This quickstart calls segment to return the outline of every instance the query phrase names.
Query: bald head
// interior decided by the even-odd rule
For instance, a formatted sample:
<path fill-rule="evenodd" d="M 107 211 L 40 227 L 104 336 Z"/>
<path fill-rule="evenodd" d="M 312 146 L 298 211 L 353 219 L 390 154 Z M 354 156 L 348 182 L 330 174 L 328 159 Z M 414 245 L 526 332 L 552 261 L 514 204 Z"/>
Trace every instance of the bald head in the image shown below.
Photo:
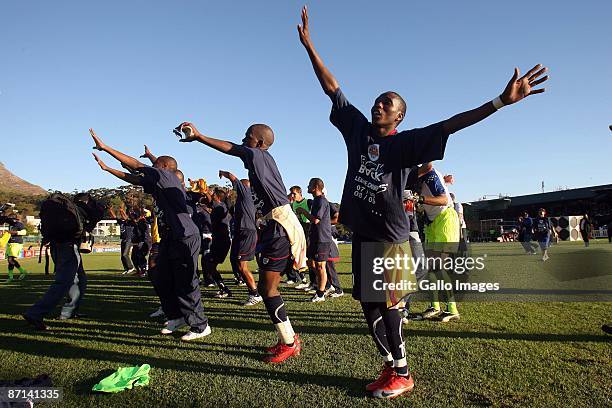
<path fill-rule="evenodd" d="M 249 147 L 254 148 L 258 148 L 266 150 L 273 145 L 274 141 L 274 133 L 272 129 L 268 126 L 264 124 L 253 124 L 247 129 L 243 143 Z"/>
<path fill-rule="evenodd" d="M 178 166 L 177 167 L 177 162 L 173 157 L 169 156 L 159 156 L 156 160 L 153 165 L 153 167 L 157 168 L 164 169 L 171 171 L 176 171 Z"/>
<path fill-rule="evenodd" d="M 404 100 L 399 94 L 393 91 L 387 91 L 382 95 L 386 95 L 390 97 L 396 101 L 399 109 L 403 114 L 405 116 L 407 108 L 406 102 Z"/>

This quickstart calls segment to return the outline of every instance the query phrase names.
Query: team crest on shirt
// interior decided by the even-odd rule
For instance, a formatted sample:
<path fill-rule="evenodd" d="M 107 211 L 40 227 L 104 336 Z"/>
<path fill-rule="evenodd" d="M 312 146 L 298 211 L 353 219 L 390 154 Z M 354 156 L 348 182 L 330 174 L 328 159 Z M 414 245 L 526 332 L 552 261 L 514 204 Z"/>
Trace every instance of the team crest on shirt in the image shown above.
<path fill-rule="evenodd" d="M 266 265 L 269 263 L 269 258 L 264 257 L 263 259 L 262 257 L 262 262 L 265 266 Z"/>
<path fill-rule="evenodd" d="M 380 155 L 379 148 L 379 144 L 372 144 L 368 146 L 368 156 L 372 161 L 376 161 L 378 160 Z"/>

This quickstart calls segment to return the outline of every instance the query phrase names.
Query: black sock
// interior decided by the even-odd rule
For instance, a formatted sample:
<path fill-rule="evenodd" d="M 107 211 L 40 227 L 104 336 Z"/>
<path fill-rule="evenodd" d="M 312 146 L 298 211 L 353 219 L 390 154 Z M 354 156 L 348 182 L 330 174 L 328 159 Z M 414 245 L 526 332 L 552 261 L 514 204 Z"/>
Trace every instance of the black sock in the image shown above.
<path fill-rule="evenodd" d="M 399 376 L 407 377 L 408 375 L 408 365 L 401 367 L 394 367 L 394 369 L 395 373 Z"/>
<path fill-rule="evenodd" d="M 386 309 L 386 305 L 382 303 L 373 303 L 365 302 L 361 304 L 368 327 L 373 340 L 381 356 L 386 357 L 390 354 L 390 348 L 386 333 L 385 325 L 382 318 L 381 311 L 381 307 Z"/>
<path fill-rule="evenodd" d="M 271 319 L 273 324 L 278 324 L 287 321 L 287 315 L 285 306 L 281 295 L 269 298 L 264 298 L 264 303 L 267 311 Z"/>
<path fill-rule="evenodd" d="M 381 309 L 381 313 L 386 331 L 386 336 L 389 343 L 391 353 L 394 360 L 399 360 L 406 357 L 404 347 L 403 339 L 401 333 L 402 317 L 398 309 L 388 309 L 385 304 Z"/>
<path fill-rule="evenodd" d="M 317 289 L 316 291 L 316 295 L 319 297 L 324 297 L 324 291 L 323 291 Z"/>

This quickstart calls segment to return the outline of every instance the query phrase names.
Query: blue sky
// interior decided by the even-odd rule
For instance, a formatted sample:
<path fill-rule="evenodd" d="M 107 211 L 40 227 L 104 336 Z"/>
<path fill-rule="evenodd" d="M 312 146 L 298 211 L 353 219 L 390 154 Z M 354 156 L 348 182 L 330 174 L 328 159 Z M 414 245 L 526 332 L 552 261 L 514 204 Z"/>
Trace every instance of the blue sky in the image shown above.
<path fill-rule="evenodd" d="M 155 153 L 175 155 L 187 176 L 216 182 L 219 168 L 245 175 L 240 162 L 197 144 L 180 144 L 170 130 L 183 120 L 193 121 L 205 134 L 239 142 L 250 123 L 268 123 L 278 136 L 272 150 L 287 186 L 306 183 L 310 177 L 320 177 L 326 182 L 331 200 L 339 200 L 346 167 L 346 154 L 340 134 L 328 121 L 330 102 L 321 91 L 295 30 L 302 1 L 153 1 L 57 2 L 39 1 L 3 2 L 0 14 L 2 61 L 0 65 L 0 160 L 17 175 L 43 187 L 68 191 L 121 184 L 109 174 L 100 171 L 90 154 L 92 145 L 86 129 L 93 127 L 108 144 L 137 156 L 146 142 Z M 400 129 L 424 126 L 477 106 L 499 94 L 517 65 L 523 72 L 539 62 L 549 66 L 551 79 L 546 83 L 547 92 L 502 110 L 486 121 L 451 136 L 444 161 L 435 165 L 444 173 L 454 173 L 456 182 L 453 188 L 460 200 L 469 201 L 486 194 L 526 194 L 538 192 L 543 179 L 549 192 L 558 186 L 575 187 L 611 183 L 609 161 L 612 150 L 612 97 L 612 26 L 609 21 L 611 1 L 548 2 L 447 1 L 422 2 L 399 1 L 309 1 L 312 37 L 320 53 L 351 101 L 367 114 L 374 98 L 384 90 L 395 90 L 407 100 L 408 113 Z"/>

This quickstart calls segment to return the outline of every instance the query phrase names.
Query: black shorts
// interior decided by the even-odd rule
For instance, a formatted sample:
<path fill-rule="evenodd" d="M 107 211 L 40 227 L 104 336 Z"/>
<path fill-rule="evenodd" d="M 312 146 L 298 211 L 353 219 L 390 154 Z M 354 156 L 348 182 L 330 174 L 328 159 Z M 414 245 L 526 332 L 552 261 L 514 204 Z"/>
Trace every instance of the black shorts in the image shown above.
<path fill-rule="evenodd" d="M 340 260 L 340 256 L 338 247 L 336 243 L 332 241 L 331 244 L 330 250 L 330 254 L 328 260 L 329 261 L 336 262 Z"/>
<path fill-rule="evenodd" d="M 274 221 L 269 221 L 268 224 L 261 233 L 258 249 L 260 252 L 258 259 L 258 264 L 261 271 L 266 271 L 279 272 L 283 274 L 291 270 L 293 264 L 293 260 L 291 254 L 291 247 L 290 242 L 287 236 L 279 236 L 275 233 L 281 226 Z"/>
<path fill-rule="evenodd" d="M 231 241 L 229 237 L 213 237 L 210 247 L 210 252 L 205 255 L 207 261 L 218 264 L 220 264 L 224 262 L 227 256 L 231 246 Z"/>
<path fill-rule="evenodd" d="M 236 232 L 233 238 L 231 246 L 230 259 L 233 261 L 249 261 L 254 259 L 257 242 L 257 230 L 241 230 Z"/>
<path fill-rule="evenodd" d="M 330 256 L 331 242 L 315 242 L 311 242 L 307 249 L 307 258 L 316 262 L 326 262 Z"/>

